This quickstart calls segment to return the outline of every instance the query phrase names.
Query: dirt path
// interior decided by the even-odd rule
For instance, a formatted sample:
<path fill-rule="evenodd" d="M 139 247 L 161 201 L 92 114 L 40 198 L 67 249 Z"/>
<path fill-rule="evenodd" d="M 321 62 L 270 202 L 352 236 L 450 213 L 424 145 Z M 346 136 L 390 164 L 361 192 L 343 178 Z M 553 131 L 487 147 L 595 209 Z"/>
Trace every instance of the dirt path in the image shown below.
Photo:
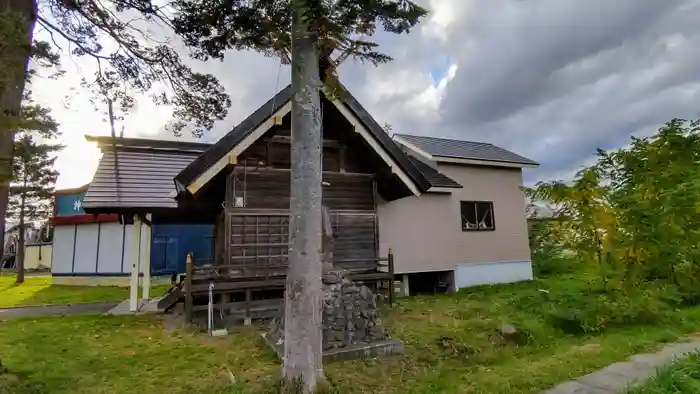
<path fill-rule="evenodd" d="M 681 342 L 668 345 L 658 352 L 649 354 L 642 354 L 631 357 L 628 361 L 613 364 L 603 369 L 561 384 L 549 390 L 544 391 L 540 394 L 615 394 L 622 393 L 633 384 L 642 382 L 655 375 L 657 369 L 678 359 L 686 357 L 688 354 L 700 351 L 700 339 L 694 338 L 689 342 Z"/>

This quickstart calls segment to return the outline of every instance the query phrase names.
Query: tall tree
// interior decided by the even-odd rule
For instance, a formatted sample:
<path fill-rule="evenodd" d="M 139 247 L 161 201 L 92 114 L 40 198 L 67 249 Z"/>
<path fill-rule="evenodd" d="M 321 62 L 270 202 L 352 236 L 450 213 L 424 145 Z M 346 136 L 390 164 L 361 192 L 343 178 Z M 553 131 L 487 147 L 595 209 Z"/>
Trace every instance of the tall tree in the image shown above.
<path fill-rule="evenodd" d="M 320 92 L 322 88 L 329 94 L 342 94 L 337 77 L 337 66 L 348 58 L 379 64 L 392 60 L 389 56 L 377 51 L 377 44 L 365 39 L 375 33 L 378 24 L 391 33 L 406 33 L 427 12 L 410 0 L 175 0 L 174 5 L 177 12 L 174 22 L 175 29 L 195 51 L 194 56 L 201 59 L 216 58 L 223 59 L 225 51 L 231 49 L 250 49 L 281 58 L 283 62 L 291 63 L 294 96 L 292 104 L 292 142 L 290 246 L 285 301 L 285 342 L 283 376 L 289 380 L 302 379 L 305 393 L 313 391 L 319 379 L 323 379 L 321 321 L 322 228 L 321 149 L 321 119 Z"/>
<path fill-rule="evenodd" d="M 148 27 L 162 27 L 166 34 L 172 25 L 165 10 L 148 0 L 0 0 L 0 218 L 5 216 L 11 171 L 12 150 L 14 135 L 18 129 L 15 121 L 21 117 L 21 106 L 26 79 L 32 73 L 28 71 L 29 60 L 46 59 L 47 54 L 52 54 L 52 64 L 56 64 L 60 54 L 91 58 L 96 66 L 94 76 L 83 78 L 83 84 L 98 88 L 92 91 L 110 91 L 119 110 L 128 111 L 135 103 L 133 96 L 139 93 L 148 93 L 156 103 L 173 107 L 173 118 L 168 126 L 176 135 L 186 130 L 198 136 L 213 126 L 214 121 L 224 119 L 231 101 L 217 80 L 212 75 L 193 72 L 180 58 L 169 39 L 160 40 L 148 31 Z M 34 29 L 37 24 L 50 35 L 50 43 L 34 41 Z M 0 221 L 0 230 L 4 230 L 4 221 Z"/>
<path fill-rule="evenodd" d="M 5 234 L 5 219 L 9 196 L 9 183 L 12 177 L 12 162 L 14 134 L 16 119 L 19 115 L 25 82 L 29 57 L 31 53 L 32 39 L 36 9 L 36 5 L 32 1 L 16 0 L 0 0 L 0 233 Z M 4 253 L 2 242 L 0 244 L 0 259 Z"/>
<path fill-rule="evenodd" d="M 33 223 L 39 220 L 49 218 L 51 210 L 51 199 L 58 173 L 53 167 L 56 158 L 55 153 L 62 148 L 61 145 L 44 142 L 38 133 L 21 132 L 14 144 L 13 171 L 13 180 L 10 184 L 10 197 L 8 209 L 8 217 L 18 222 L 19 231 L 18 248 L 16 257 L 17 277 L 16 282 L 21 284 L 24 280 L 24 250 L 26 229 L 31 228 Z"/>

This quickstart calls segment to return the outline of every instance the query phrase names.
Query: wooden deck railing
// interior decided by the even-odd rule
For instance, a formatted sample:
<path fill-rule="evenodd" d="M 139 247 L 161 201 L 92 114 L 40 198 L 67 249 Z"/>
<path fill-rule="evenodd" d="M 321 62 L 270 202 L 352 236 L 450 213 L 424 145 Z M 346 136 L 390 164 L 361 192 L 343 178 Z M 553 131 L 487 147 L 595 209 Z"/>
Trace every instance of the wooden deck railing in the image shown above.
<path fill-rule="evenodd" d="M 231 275 L 229 270 L 238 270 L 245 267 L 240 264 L 218 265 L 196 265 L 191 254 L 186 256 L 186 273 L 184 283 L 185 311 L 187 323 L 192 323 L 192 314 L 194 310 L 194 295 L 208 293 L 208 285 L 211 280 L 216 282 L 214 292 L 219 293 L 241 291 L 245 292 L 246 317 L 250 317 L 250 307 L 252 299 L 252 291 L 256 289 L 265 289 L 284 288 L 286 281 L 286 274 L 287 264 L 282 264 L 271 266 L 267 265 L 258 268 L 266 270 L 277 268 L 284 274 L 272 276 L 268 275 L 250 276 Z M 388 289 L 389 305 L 393 307 L 394 295 L 394 253 L 389 249 L 388 257 L 373 259 L 375 269 L 362 271 L 347 271 L 348 278 L 355 281 L 372 282 L 388 282 Z M 359 262 L 368 262 L 368 259 L 343 259 L 334 261 L 335 266 L 341 266 L 345 264 L 355 264 Z"/>

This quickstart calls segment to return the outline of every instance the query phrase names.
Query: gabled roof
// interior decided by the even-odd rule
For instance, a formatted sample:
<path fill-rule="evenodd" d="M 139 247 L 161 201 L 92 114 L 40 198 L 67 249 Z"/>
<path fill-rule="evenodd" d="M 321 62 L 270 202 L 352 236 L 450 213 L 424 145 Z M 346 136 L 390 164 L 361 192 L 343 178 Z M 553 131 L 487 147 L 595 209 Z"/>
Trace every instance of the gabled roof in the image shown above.
<path fill-rule="evenodd" d="M 412 162 L 427 179 L 431 185 L 431 187 L 438 188 L 463 188 L 463 186 L 451 178 L 419 160 L 419 159 L 409 156 L 409 157 Z"/>
<path fill-rule="evenodd" d="M 291 99 L 293 91 L 291 85 L 288 85 L 225 135 L 176 175 L 175 182 L 179 183 L 184 187 L 192 182 L 208 168 L 212 166 L 219 160 L 225 156 L 233 147 L 237 145 L 253 132 L 256 128 L 262 124 L 273 114 L 279 110 Z"/>
<path fill-rule="evenodd" d="M 537 162 L 497 146 L 487 143 L 421 136 L 402 134 L 394 134 L 395 141 L 408 147 L 414 150 L 418 150 L 425 154 L 430 155 L 429 159 L 440 161 L 441 158 L 475 160 L 489 162 L 518 164 L 528 166 L 539 166 Z"/>
<path fill-rule="evenodd" d="M 174 197 L 176 193 L 173 178 L 211 144 L 174 141 L 155 140 L 132 138 L 118 138 L 115 152 L 111 137 L 97 137 L 85 136 L 88 141 L 97 142 L 103 153 L 96 172 L 83 200 L 83 209 L 87 212 L 100 212 L 124 209 L 149 208 L 177 208 L 178 204 Z M 115 158 L 118 165 L 118 171 L 115 170 Z"/>
<path fill-rule="evenodd" d="M 179 190 L 183 190 L 198 179 L 207 171 L 221 161 L 229 153 L 272 117 L 276 113 L 289 104 L 293 95 L 292 86 L 288 85 L 249 116 L 175 176 L 175 181 Z M 374 141 L 397 166 L 396 170 L 401 171 L 407 175 L 408 181 L 412 182 L 419 193 L 425 191 L 430 188 L 430 184 L 423 174 L 417 169 L 383 129 L 352 95 L 348 90 L 343 88 L 338 94 L 340 103 L 345 105 L 370 134 Z"/>

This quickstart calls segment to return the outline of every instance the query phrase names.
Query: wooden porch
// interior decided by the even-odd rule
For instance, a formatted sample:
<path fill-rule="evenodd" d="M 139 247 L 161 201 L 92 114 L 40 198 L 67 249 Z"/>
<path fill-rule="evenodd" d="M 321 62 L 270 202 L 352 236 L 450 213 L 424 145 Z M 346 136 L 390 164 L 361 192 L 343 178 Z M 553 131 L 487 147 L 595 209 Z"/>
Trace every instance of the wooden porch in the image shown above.
<path fill-rule="evenodd" d="M 208 310 L 209 304 L 202 302 L 197 302 L 208 298 L 210 287 L 214 298 L 213 308 L 221 313 L 240 316 L 244 322 L 251 318 L 273 317 L 265 312 L 275 312 L 282 306 L 283 294 L 286 282 L 286 275 L 282 274 L 265 278 L 251 277 L 243 277 L 238 274 L 230 274 L 240 269 L 241 265 L 223 266 L 214 266 L 207 264 L 197 264 L 188 256 L 187 271 L 182 282 L 177 285 L 172 294 L 179 299 L 184 299 L 186 321 L 191 324 L 193 313 Z M 371 285 L 377 289 L 386 284 L 387 294 L 389 305 L 393 305 L 394 295 L 392 289 L 394 274 L 394 255 L 390 252 L 388 257 L 376 259 L 376 270 L 348 272 L 347 277 L 351 280 Z M 358 262 L 353 260 L 337 261 L 342 264 L 352 264 Z"/>

